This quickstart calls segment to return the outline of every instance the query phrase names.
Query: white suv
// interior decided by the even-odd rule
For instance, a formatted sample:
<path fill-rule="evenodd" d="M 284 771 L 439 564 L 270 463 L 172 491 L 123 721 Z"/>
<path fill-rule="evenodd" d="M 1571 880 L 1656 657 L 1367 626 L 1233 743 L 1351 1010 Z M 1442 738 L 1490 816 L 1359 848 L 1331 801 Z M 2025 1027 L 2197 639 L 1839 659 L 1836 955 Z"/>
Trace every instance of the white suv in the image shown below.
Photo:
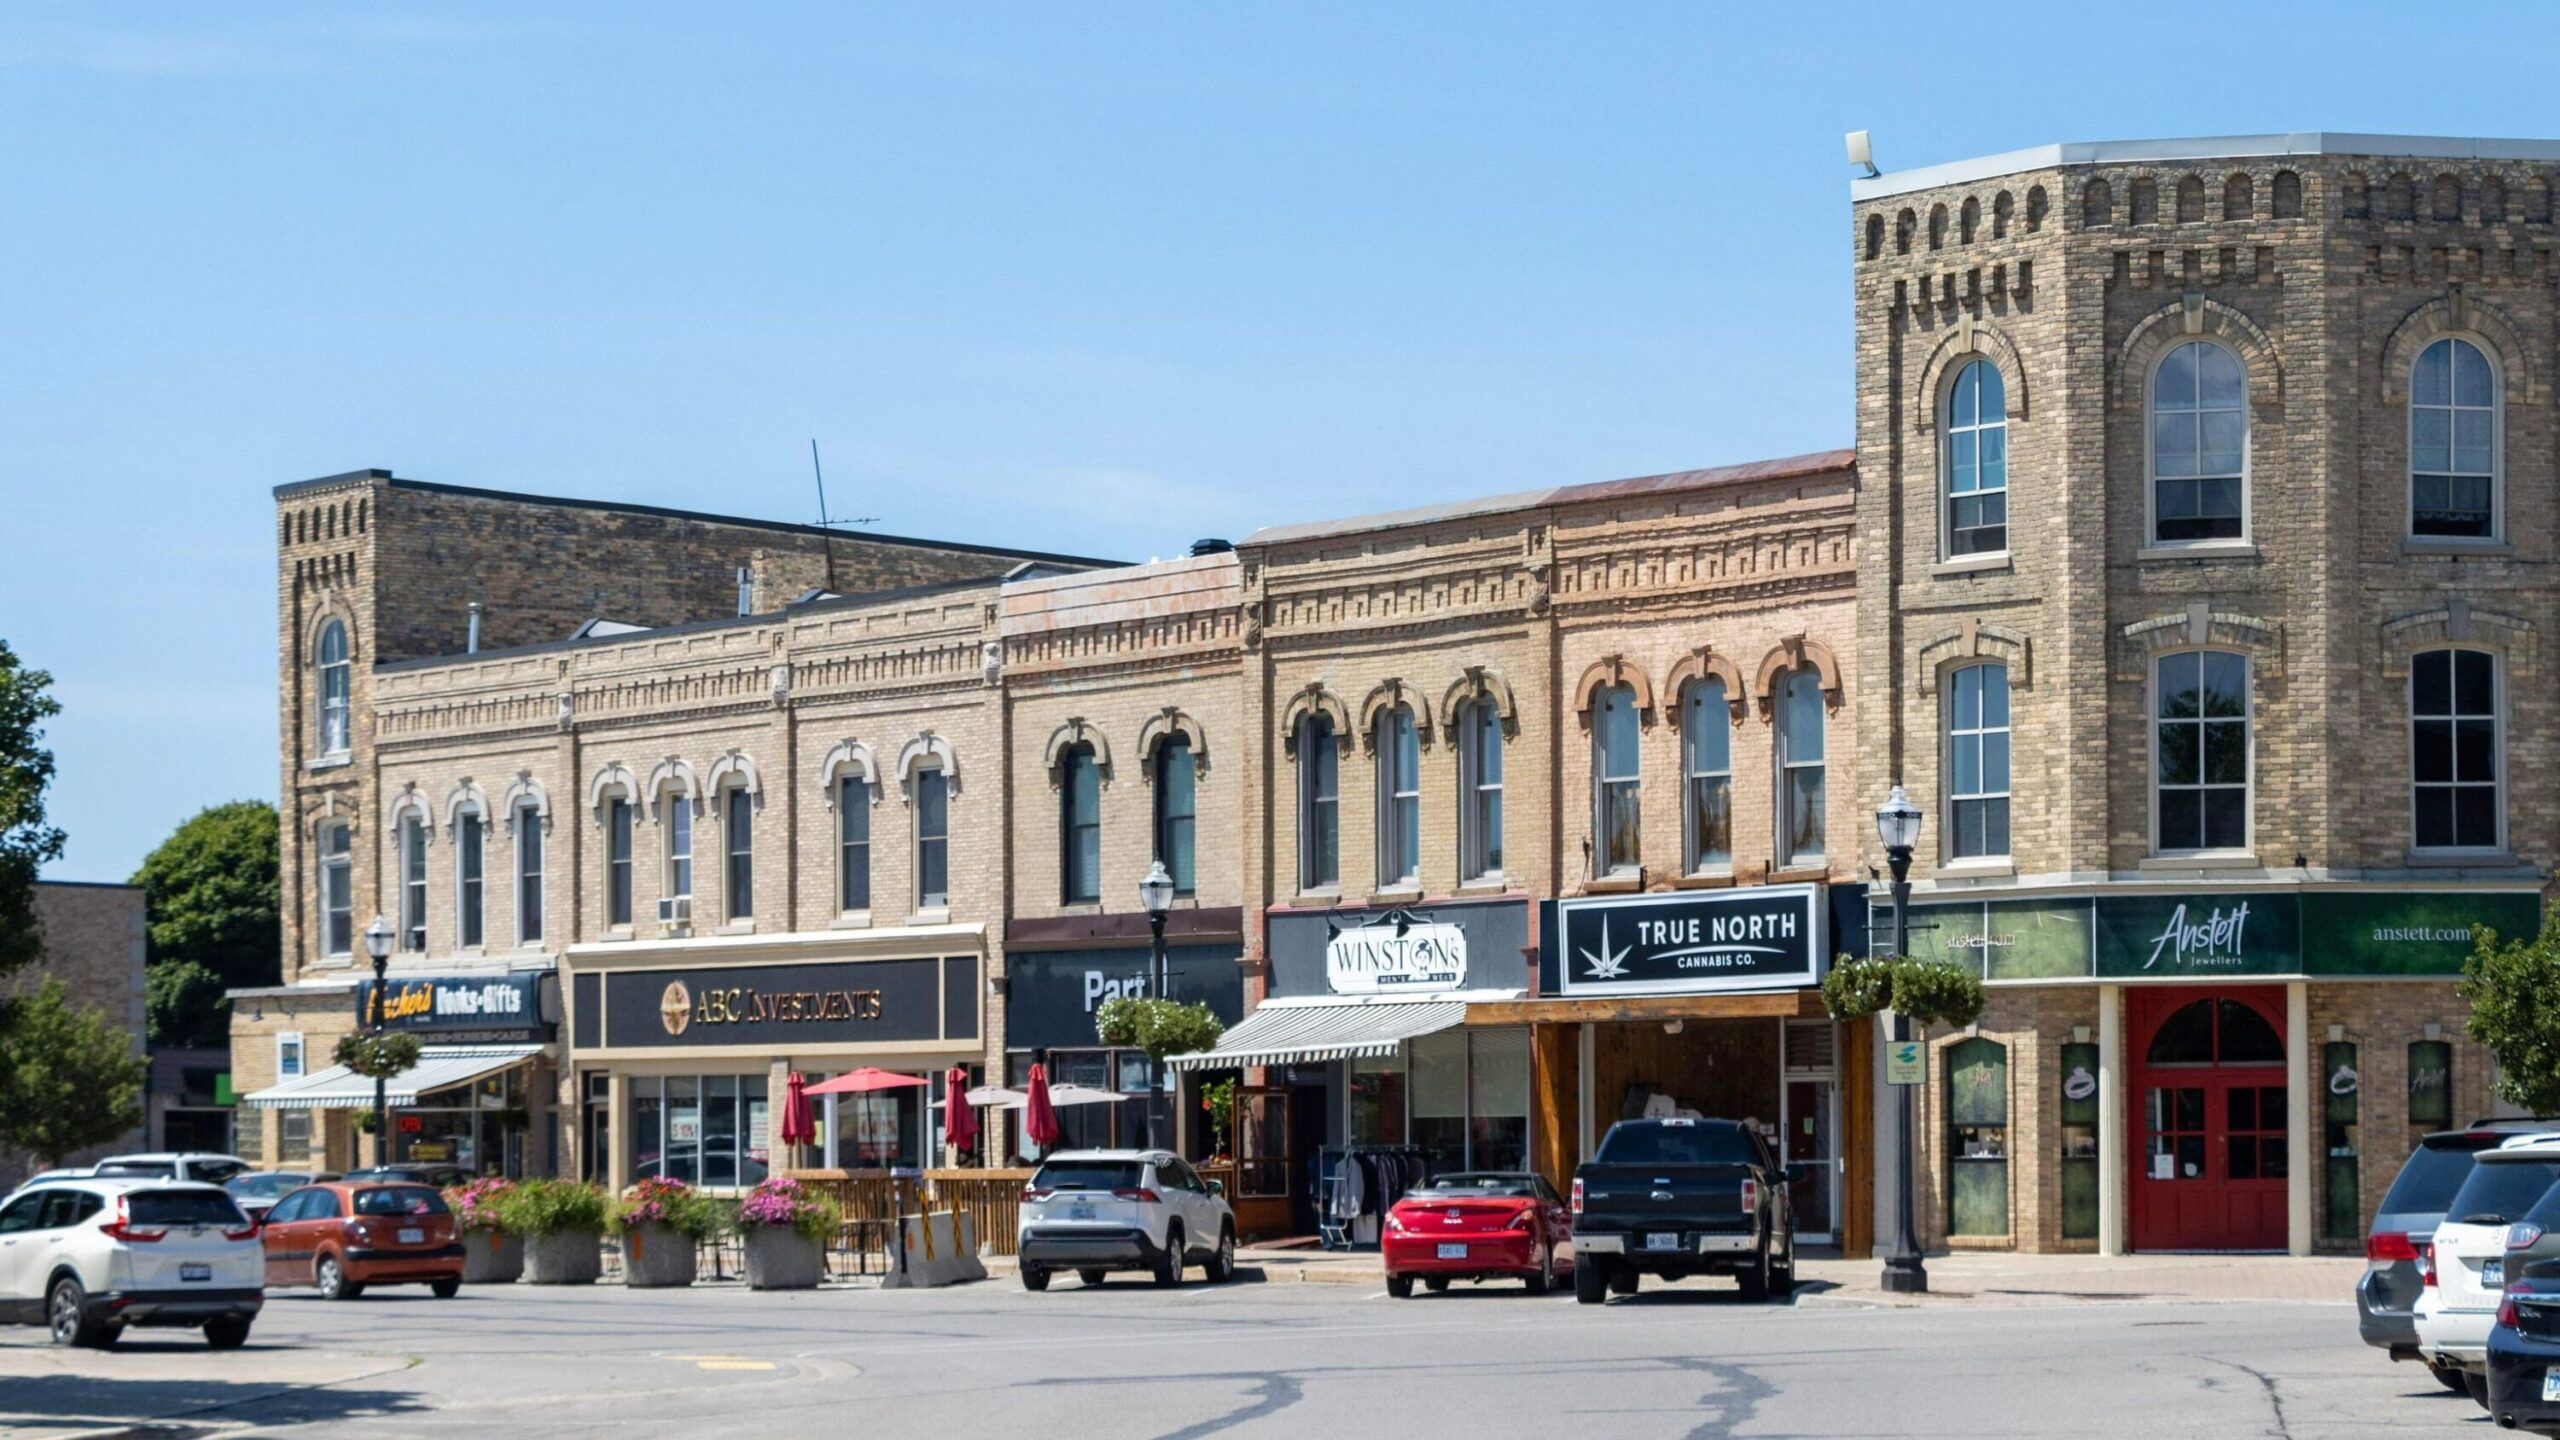
<path fill-rule="evenodd" d="M 86 1174 L 97 1178 L 158 1179 L 199 1182 L 220 1185 L 254 1168 L 250 1163 L 234 1155 L 192 1152 L 154 1152 L 111 1156 L 97 1162 Z"/>
<path fill-rule="evenodd" d="M 263 1303 L 264 1257 L 257 1227 L 219 1186 L 152 1179 L 83 1178 L 49 1182 L 19 1190 L 0 1205 L 0 1307 L 19 1323 L 43 1323 L 57 1345 L 111 1346 L 128 1326 L 200 1327 L 214 1349 L 243 1345 Z"/>
<path fill-rule="evenodd" d="M 2469 1174 L 2448 1203 L 2443 1220 L 2420 1252 L 2422 1287 L 2413 1314 L 2420 1353 L 2442 1371 L 2465 1371 L 2475 1398 L 2485 1403 L 2486 1348 L 2503 1292 L 2510 1231 L 2560 1179 L 2560 1137 L 2532 1133 L 2479 1153 Z"/>
<path fill-rule="evenodd" d="M 1086 1285 L 1099 1285 L 1109 1270 L 1145 1270 L 1162 1286 L 1178 1285 L 1184 1266 L 1198 1262 L 1211 1283 L 1224 1283 L 1234 1269 L 1235 1223 L 1221 1186 L 1201 1179 L 1181 1158 L 1161 1150 L 1095 1150 L 1057 1153 L 1045 1159 L 1023 1193 L 1017 1237 L 1018 1270 L 1025 1289 L 1045 1290 L 1053 1270 L 1074 1269 Z"/>

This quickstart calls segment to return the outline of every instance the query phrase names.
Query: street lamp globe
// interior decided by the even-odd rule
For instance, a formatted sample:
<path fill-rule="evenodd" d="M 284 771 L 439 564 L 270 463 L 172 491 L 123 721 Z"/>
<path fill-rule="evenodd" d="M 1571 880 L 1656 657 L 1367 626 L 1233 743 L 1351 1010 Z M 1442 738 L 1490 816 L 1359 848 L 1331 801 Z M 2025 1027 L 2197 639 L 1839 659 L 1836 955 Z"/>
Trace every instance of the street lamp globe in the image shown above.
<path fill-rule="evenodd" d="M 1151 916 L 1160 917 L 1170 910 L 1175 895 L 1175 884 L 1162 862 L 1158 859 L 1139 883 L 1139 894 L 1143 909 Z"/>
<path fill-rule="evenodd" d="M 363 940 L 367 954 L 377 963 L 387 960 L 393 946 L 394 932 L 386 917 L 378 912 L 363 932 Z"/>
<path fill-rule="evenodd" d="M 1903 785 L 1896 781 L 1876 815 L 1877 829 L 1881 842 L 1888 853 L 1900 852 L 1906 853 L 1915 847 L 1924 817 L 1910 799 Z"/>

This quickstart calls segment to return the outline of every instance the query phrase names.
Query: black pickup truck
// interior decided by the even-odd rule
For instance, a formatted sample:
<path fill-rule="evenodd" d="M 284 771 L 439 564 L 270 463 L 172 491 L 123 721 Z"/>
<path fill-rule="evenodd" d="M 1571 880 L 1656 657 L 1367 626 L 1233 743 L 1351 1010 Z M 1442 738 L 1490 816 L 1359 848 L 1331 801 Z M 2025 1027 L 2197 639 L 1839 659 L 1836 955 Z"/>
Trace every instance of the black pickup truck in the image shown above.
<path fill-rule="evenodd" d="M 1707 1119 L 1626 1120 L 1612 1126 L 1593 1159 L 1579 1167 L 1573 1180 L 1571 1201 L 1576 1299 L 1583 1304 L 1602 1304 L 1609 1293 L 1633 1295 L 1644 1273 L 1673 1279 L 1706 1273 L 1737 1276 L 1745 1299 L 1760 1301 L 1791 1292 L 1795 1283 L 1795 1252 L 1785 1170 L 1760 1134 L 1739 1122 Z"/>

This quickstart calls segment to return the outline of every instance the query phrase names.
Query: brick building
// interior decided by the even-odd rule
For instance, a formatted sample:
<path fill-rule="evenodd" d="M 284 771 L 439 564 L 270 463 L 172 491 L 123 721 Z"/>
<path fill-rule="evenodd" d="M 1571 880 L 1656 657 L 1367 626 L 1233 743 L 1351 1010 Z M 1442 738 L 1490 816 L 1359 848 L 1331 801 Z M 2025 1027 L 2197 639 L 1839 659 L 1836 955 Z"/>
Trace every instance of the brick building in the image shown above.
<path fill-rule="evenodd" d="M 144 1051 L 146 1028 L 145 984 L 146 912 L 144 891 L 138 886 L 42 881 L 35 887 L 34 904 L 44 946 L 37 962 L 5 980 L 10 993 L 28 993 L 50 980 L 60 980 L 69 1003 L 103 1013 L 111 1022 L 129 1030 L 135 1055 Z M 66 1164 L 86 1165 L 108 1154 L 141 1148 L 147 1144 L 147 1123 L 114 1141 L 63 1157 Z M 0 1186 L 12 1185 L 41 1166 L 41 1157 L 0 1151 Z"/>

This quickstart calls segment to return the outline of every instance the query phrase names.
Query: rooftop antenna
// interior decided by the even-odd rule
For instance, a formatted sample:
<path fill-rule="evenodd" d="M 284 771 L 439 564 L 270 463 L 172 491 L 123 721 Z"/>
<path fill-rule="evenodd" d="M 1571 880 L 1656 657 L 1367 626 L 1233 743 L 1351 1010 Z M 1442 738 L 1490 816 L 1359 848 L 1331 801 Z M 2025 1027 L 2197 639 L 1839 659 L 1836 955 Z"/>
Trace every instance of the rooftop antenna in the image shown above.
<path fill-rule="evenodd" d="M 831 531 L 835 527 L 877 524 L 877 517 L 833 518 L 829 515 L 818 444 L 813 436 L 811 443 L 812 463 L 819 505 L 819 514 L 815 523 L 818 528 Z M 826 589 L 831 593 L 838 592 L 832 534 L 828 534 L 825 544 L 826 566 Z"/>

